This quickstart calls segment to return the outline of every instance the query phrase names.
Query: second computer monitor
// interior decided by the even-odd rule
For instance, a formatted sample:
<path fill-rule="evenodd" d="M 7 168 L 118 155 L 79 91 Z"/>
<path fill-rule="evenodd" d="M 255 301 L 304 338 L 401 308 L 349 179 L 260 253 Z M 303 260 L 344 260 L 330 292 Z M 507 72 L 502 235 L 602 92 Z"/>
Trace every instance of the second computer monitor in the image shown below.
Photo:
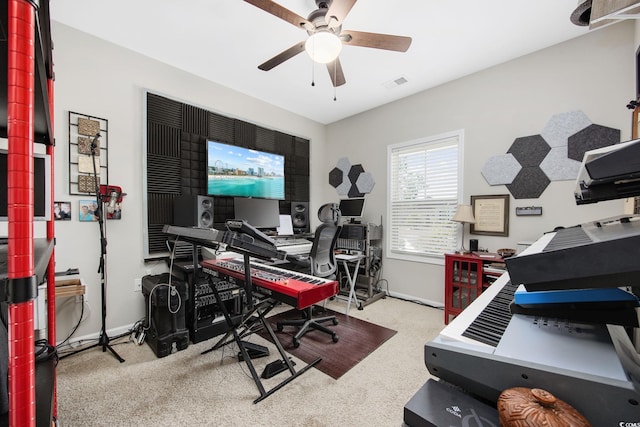
<path fill-rule="evenodd" d="M 246 198 L 234 198 L 234 219 L 242 219 L 254 227 L 260 229 L 275 229 L 280 226 L 279 209 L 279 201 L 274 199 Z"/>
<path fill-rule="evenodd" d="M 349 199 L 341 199 L 339 205 L 340 212 L 342 217 L 346 219 L 350 219 L 352 221 L 363 216 L 363 214 L 365 203 L 365 198 L 351 198 Z"/>

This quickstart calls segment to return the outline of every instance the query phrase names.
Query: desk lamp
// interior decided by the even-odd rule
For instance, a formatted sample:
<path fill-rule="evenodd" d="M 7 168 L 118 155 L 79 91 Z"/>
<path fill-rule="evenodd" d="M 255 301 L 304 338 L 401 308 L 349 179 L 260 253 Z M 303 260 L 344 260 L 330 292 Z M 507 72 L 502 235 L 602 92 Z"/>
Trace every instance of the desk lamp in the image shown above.
<path fill-rule="evenodd" d="M 470 252 L 464 248 L 464 231 L 465 223 L 473 224 L 476 222 L 473 214 L 473 210 L 471 205 L 459 204 L 455 214 L 451 220 L 462 224 L 462 237 L 460 253 L 466 253 Z"/>

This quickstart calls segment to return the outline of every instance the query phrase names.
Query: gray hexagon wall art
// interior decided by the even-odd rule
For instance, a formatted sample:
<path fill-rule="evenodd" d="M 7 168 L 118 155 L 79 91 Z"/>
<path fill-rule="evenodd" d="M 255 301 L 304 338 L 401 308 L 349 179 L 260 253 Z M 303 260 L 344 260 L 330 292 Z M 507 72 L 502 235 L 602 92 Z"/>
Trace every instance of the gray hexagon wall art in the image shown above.
<path fill-rule="evenodd" d="M 485 164 L 481 172 L 489 186 L 505 185 L 515 199 L 538 198 L 552 181 L 573 180 L 577 178 L 583 156 L 586 151 L 611 145 L 620 142 L 620 130 L 595 124 L 580 110 L 553 115 L 539 134 L 516 138 L 505 155 L 492 156 Z"/>
<path fill-rule="evenodd" d="M 361 164 L 352 165 L 347 158 L 342 158 L 338 160 L 336 167 L 329 172 L 329 182 L 336 190 L 339 195 L 351 198 L 362 197 L 372 191 L 375 184 L 373 177 L 370 173 L 366 172 Z"/>

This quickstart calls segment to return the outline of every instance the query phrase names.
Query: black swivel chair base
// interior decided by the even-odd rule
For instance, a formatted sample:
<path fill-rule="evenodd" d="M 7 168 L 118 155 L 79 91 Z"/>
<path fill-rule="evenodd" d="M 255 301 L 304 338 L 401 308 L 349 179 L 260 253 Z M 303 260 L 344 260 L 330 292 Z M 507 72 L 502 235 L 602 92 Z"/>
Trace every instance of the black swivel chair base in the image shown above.
<path fill-rule="evenodd" d="M 312 330 L 317 330 L 330 335 L 334 343 L 338 342 L 339 338 L 335 331 L 328 328 L 321 323 L 332 321 L 333 325 L 337 325 L 339 320 L 334 316 L 329 316 L 314 318 L 312 314 L 313 310 L 313 305 L 304 310 L 305 317 L 301 319 L 281 321 L 282 322 L 277 322 L 276 327 L 278 332 L 282 332 L 285 325 L 286 326 L 299 326 L 300 330 L 296 334 L 293 339 L 293 344 L 295 348 L 299 347 L 301 338 L 308 332 Z"/>

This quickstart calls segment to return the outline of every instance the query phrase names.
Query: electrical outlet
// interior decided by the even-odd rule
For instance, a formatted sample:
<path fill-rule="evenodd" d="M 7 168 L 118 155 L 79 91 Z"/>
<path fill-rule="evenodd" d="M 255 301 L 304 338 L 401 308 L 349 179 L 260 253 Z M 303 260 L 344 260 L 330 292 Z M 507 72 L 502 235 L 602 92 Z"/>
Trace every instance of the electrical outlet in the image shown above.
<path fill-rule="evenodd" d="M 141 292 L 142 290 L 142 280 L 141 278 L 137 278 L 135 279 L 134 280 L 134 292 Z"/>

